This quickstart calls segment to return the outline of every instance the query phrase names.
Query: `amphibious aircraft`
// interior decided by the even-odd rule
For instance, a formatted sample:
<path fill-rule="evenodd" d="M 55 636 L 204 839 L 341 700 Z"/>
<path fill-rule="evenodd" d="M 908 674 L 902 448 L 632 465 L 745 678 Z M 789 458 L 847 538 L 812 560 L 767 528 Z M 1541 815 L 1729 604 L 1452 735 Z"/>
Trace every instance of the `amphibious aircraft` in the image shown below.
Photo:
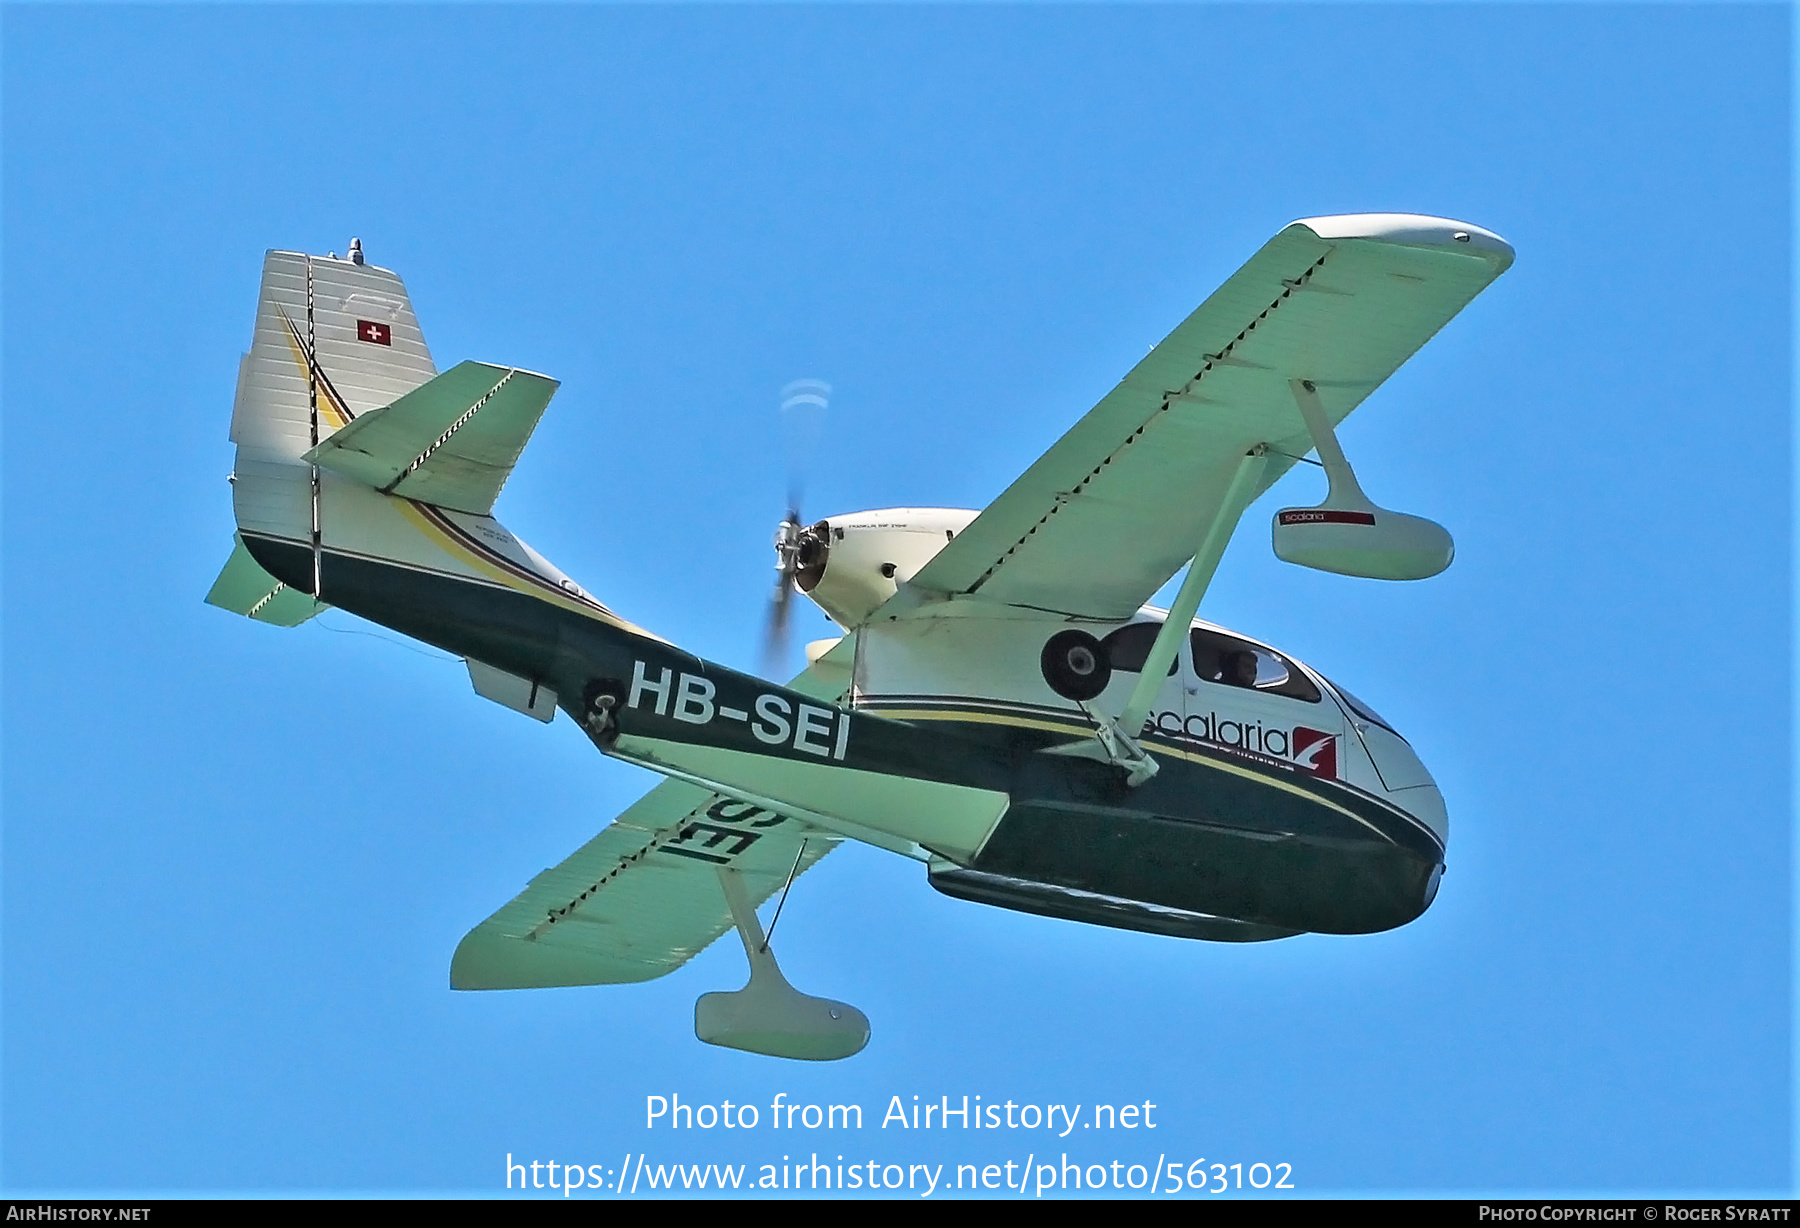
<path fill-rule="evenodd" d="M 599 751 L 669 778 L 463 938 L 451 961 L 451 985 L 472 990 L 633 982 L 666 975 L 735 926 L 752 967 L 746 988 L 697 1001 L 700 1040 L 790 1058 L 841 1059 L 865 1046 L 870 1024 L 855 1007 L 793 990 L 776 965 L 755 909 L 848 839 L 921 861 L 931 886 L 952 896 L 1032 913 L 1180 937 L 1235 942 L 1382 931 L 1412 921 L 1432 903 L 1443 871 L 1448 818 L 1438 789 L 1402 735 L 1343 688 L 1276 647 L 1194 617 L 1227 543 L 1249 504 L 1312 451 L 1330 480 L 1322 505 L 1275 511 L 1270 532 L 1281 559 L 1350 576 L 1420 580 L 1450 565 L 1454 545 L 1440 525 L 1379 507 L 1364 494 L 1336 439 L 1335 426 L 1513 261 L 1511 247 L 1479 226 L 1418 215 L 1370 214 L 1307 219 L 1284 227 L 985 510 L 891 509 L 780 524 L 775 543 L 782 594 L 805 592 L 843 631 L 809 648 L 807 668 L 785 686 L 704 660 L 627 621 L 493 519 L 493 505 L 558 384 L 538 373 L 473 361 L 437 371 L 400 278 L 367 263 L 357 242 L 344 259 L 274 251 L 266 256 L 252 346 L 240 365 L 233 416 L 235 548 L 207 600 L 266 623 L 294 626 L 332 605 L 465 658 L 475 692 L 545 723 L 564 711 Z M 1186 566 L 1169 611 L 1144 603 Z"/>

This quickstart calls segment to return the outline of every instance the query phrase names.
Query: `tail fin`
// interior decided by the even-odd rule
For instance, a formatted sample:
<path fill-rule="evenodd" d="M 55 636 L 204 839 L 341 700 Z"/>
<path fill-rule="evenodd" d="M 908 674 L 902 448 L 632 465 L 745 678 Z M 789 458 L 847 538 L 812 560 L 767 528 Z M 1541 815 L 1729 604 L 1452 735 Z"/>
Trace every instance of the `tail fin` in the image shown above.
<path fill-rule="evenodd" d="M 272 251 L 265 258 L 253 343 L 240 365 L 230 438 L 237 444 L 233 502 L 239 532 L 231 559 L 206 599 L 261 621 L 292 626 L 327 607 L 320 597 L 361 614 L 354 588 L 335 590 L 326 579 L 328 553 L 338 576 L 357 572 L 366 591 L 371 563 L 517 591 L 617 624 L 608 610 L 491 518 L 492 505 L 556 388 L 556 381 L 513 368 L 468 361 L 438 375 L 400 278 L 388 270 L 367 266 L 354 245 L 349 260 Z"/>
<path fill-rule="evenodd" d="M 241 362 L 230 437 L 239 446 L 233 497 L 240 529 L 276 538 L 309 541 L 317 528 L 314 468 L 303 459 L 307 452 L 364 413 L 389 404 L 433 378 L 436 372 L 401 279 L 390 271 L 363 264 L 359 247 L 348 260 L 272 251 L 266 255 L 252 347 Z"/>
<path fill-rule="evenodd" d="M 362 413 L 388 404 L 437 375 L 401 279 L 390 271 L 351 261 L 272 251 L 266 255 L 252 347 L 242 362 L 230 436 L 240 447 L 292 462 Z"/>

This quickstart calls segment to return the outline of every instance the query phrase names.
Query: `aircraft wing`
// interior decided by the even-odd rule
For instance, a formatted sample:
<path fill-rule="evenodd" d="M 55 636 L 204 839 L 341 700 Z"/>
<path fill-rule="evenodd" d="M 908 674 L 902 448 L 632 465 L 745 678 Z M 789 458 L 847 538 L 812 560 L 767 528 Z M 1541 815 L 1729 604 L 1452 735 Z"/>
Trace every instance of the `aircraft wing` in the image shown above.
<path fill-rule="evenodd" d="M 1313 447 L 1288 381 L 1312 379 L 1331 421 L 1338 423 L 1512 262 L 1512 249 L 1495 234 L 1464 223 L 1412 215 L 1371 214 L 1302 220 L 1283 229 L 1142 360 L 1111 392 L 911 579 L 913 587 L 1100 619 L 1127 618 L 1194 555 L 1245 452 L 1265 443 L 1271 452 L 1258 495 Z"/>
<path fill-rule="evenodd" d="M 619 983 L 649 980 L 673 971 L 733 928 L 716 870 L 725 865 L 738 871 L 754 904 L 759 905 L 783 887 L 805 840 L 798 871 L 803 872 L 842 842 L 840 837 L 780 813 L 743 803 L 679 780 L 659 784 L 568 859 L 536 876 L 524 891 L 464 937 L 452 958 L 451 985 L 458 989 L 503 989 Z M 849 639 L 843 653 L 828 654 L 789 685 L 801 693 L 837 701 L 848 687 Z"/>

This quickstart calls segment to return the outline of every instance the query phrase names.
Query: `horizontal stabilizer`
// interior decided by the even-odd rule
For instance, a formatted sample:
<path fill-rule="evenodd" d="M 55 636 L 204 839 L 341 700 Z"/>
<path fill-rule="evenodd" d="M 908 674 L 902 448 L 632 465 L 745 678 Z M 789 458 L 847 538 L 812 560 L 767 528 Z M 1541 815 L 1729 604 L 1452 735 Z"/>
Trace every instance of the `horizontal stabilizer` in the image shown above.
<path fill-rule="evenodd" d="M 271 624 L 286 627 L 296 626 L 329 607 L 308 594 L 291 588 L 269 575 L 251 556 L 240 538 L 234 535 L 234 548 L 226 564 L 205 599 L 207 603 Z"/>
<path fill-rule="evenodd" d="M 530 372 L 471 361 L 459 364 L 388 405 L 360 415 L 305 455 L 306 460 L 389 493 L 470 514 L 487 515 L 559 383 Z"/>

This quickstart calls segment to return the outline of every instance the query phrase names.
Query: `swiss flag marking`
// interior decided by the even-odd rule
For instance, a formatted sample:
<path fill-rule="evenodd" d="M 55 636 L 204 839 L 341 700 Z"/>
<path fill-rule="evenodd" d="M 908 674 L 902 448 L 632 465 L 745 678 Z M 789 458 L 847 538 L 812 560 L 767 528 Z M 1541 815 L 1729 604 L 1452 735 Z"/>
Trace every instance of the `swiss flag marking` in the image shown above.
<path fill-rule="evenodd" d="M 360 341 L 391 347 L 391 326 L 382 323 L 363 320 L 357 320 L 357 336 Z"/>

